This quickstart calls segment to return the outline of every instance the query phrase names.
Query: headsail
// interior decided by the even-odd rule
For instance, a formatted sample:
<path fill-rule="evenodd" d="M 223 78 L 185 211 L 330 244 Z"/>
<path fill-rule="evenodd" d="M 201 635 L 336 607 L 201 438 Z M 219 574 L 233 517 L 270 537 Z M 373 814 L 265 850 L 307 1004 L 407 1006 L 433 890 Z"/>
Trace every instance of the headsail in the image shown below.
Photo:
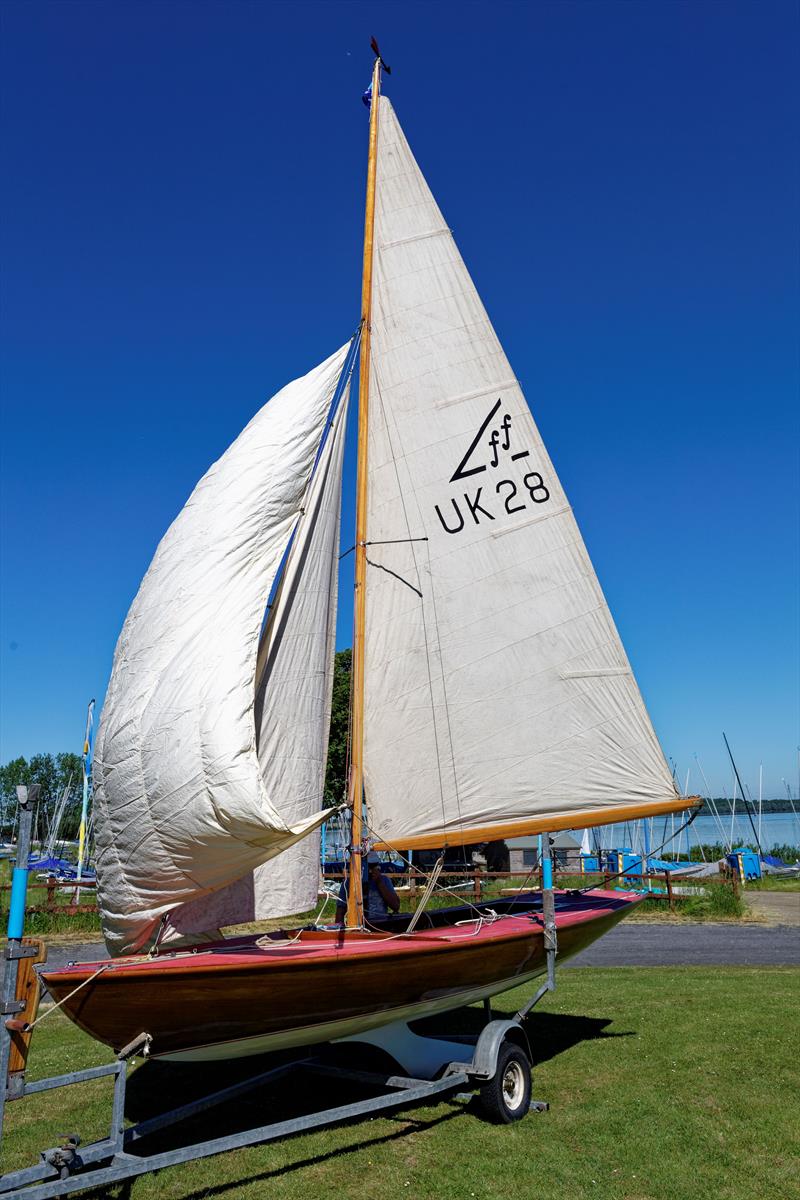
<path fill-rule="evenodd" d="M 308 375 L 288 385 L 260 410 L 221 459 L 210 468 L 161 542 L 128 615 L 117 646 L 94 758 L 98 889 L 106 941 L 112 955 L 137 950 L 150 940 L 164 913 L 246 875 L 300 839 L 324 819 L 324 812 L 298 811 L 296 795 L 285 792 L 278 759 L 270 758 L 266 777 L 260 770 L 255 712 L 257 662 L 266 600 L 309 491 L 309 482 L 348 347 L 343 347 Z M 318 749 L 327 736 L 326 704 L 311 705 L 304 737 Z M 339 442 L 332 438 L 314 479 L 329 471 Z M 321 607 L 327 632 L 331 589 Z"/>
<path fill-rule="evenodd" d="M 316 815 L 324 788 L 332 693 L 338 582 L 338 555 L 343 457 L 349 395 L 348 382 L 316 469 L 261 640 L 256 675 L 256 705 L 257 751 L 261 775 L 269 794 L 280 798 L 280 815 L 292 826 Z M 181 935 L 212 930 L 223 926 L 300 913 L 313 908 L 318 896 L 320 865 L 320 838 L 316 831 L 234 883 L 170 912 L 164 940 L 174 931 Z"/>
<path fill-rule="evenodd" d="M 370 407 L 365 744 L 365 790 L 372 830 L 382 841 L 401 847 L 460 843 L 611 819 L 610 809 L 675 810 L 681 804 L 573 515 L 518 384 L 448 228 L 413 157 L 390 103 L 381 97 L 378 147 Z"/>

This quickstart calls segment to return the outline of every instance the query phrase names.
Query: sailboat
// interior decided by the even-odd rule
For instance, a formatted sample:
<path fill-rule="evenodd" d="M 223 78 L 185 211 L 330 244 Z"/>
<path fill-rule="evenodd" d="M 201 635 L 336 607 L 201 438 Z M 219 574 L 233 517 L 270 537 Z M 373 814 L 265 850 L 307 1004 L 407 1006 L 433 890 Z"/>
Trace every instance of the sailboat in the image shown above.
<path fill-rule="evenodd" d="M 541 899 L 534 895 L 366 920 L 360 867 L 367 849 L 406 853 L 674 813 L 697 802 L 678 794 L 566 496 L 508 360 L 381 83 L 381 60 L 376 56 L 371 87 L 361 322 L 352 340 L 272 398 L 200 481 L 157 549 L 119 637 L 93 758 L 98 893 L 109 959 L 45 973 L 47 989 L 77 1025 L 117 1050 L 147 1032 L 151 1055 L 186 1062 L 229 1058 L 346 1037 L 490 998 L 545 971 L 545 933 Z M 344 435 L 357 353 L 359 365 L 352 714 L 348 806 L 351 824 L 346 922 L 225 939 L 219 931 L 236 923 L 307 912 L 317 901 L 320 826 L 332 815 L 322 802 L 331 696 Z M 560 958 L 574 954 L 617 923 L 638 901 L 631 892 L 558 893 L 555 914 Z"/>

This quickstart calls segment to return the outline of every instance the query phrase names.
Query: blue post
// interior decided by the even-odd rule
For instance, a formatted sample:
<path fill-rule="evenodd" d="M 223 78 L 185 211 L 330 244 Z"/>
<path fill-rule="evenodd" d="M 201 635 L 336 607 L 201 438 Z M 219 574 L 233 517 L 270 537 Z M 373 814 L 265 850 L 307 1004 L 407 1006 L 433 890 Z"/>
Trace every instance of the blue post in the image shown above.
<path fill-rule="evenodd" d="M 551 889 L 553 885 L 552 855 L 550 850 L 549 839 L 549 834 L 543 835 L 548 838 L 548 842 L 546 850 L 542 859 L 542 885 L 543 889 Z M 540 835 L 540 844 L 542 839 Z"/>
<path fill-rule="evenodd" d="M 24 934 L 24 926 L 28 877 L 28 868 L 16 866 L 13 871 L 9 914 L 7 928 L 7 938 L 12 939 L 21 939 Z"/>
<path fill-rule="evenodd" d="M 650 832 L 647 818 L 645 817 L 643 821 L 644 857 L 642 865 L 642 875 L 649 875 L 650 865 Z M 651 886 L 648 878 L 647 883 L 648 892 Z"/>
<path fill-rule="evenodd" d="M 547 988 L 552 991 L 555 987 L 555 962 L 557 951 L 557 935 L 555 915 L 555 901 L 553 887 L 552 851 L 549 834 L 545 833 L 540 839 L 542 843 L 542 902 L 544 929 L 544 947 L 546 952 L 547 972 Z"/>

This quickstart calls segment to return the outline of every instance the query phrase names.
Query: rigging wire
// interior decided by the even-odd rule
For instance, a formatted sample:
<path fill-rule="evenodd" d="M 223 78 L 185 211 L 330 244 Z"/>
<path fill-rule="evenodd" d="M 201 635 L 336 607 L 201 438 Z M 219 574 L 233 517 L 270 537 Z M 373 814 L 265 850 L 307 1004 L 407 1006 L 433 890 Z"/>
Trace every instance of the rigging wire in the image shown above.
<path fill-rule="evenodd" d="M 673 836 L 679 836 L 684 830 L 689 828 L 699 814 L 700 809 L 699 805 L 697 808 L 682 826 L 680 826 L 675 835 L 670 834 L 659 846 L 649 851 L 649 857 L 655 857 L 669 842 L 673 840 Z M 608 883 L 625 875 L 625 869 L 612 875 L 604 876 L 604 882 Z M 592 884 L 580 889 L 566 889 L 572 894 L 582 894 L 593 889 L 595 885 Z M 639 856 L 643 859 L 644 855 Z"/>
<path fill-rule="evenodd" d="M 418 872 L 428 881 L 430 877 L 425 870 L 414 864 L 403 855 L 401 851 L 389 843 L 364 820 L 364 826 L 375 841 L 380 841 L 389 846 L 390 852 L 413 871 Z M 477 920 L 483 917 L 483 911 L 463 893 L 458 893 L 441 884 L 437 880 L 435 890 L 456 900 L 470 908 L 477 914 Z M 528 880 L 532 880 L 537 869 L 535 865 L 523 879 L 522 890 L 527 884 Z M 501 919 L 506 916 L 517 916 L 522 914 L 499 914 L 496 919 Z"/>
<path fill-rule="evenodd" d="M 727 737 L 723 730 L 723 737 L 725 744 L 742 796 L 743 801 L 750 823 L 759 853 L 759 857 L 763 857 L 763 853 L 751 810 L 752 804 L 748 807 L 746 794 L 735 763 Z"/>

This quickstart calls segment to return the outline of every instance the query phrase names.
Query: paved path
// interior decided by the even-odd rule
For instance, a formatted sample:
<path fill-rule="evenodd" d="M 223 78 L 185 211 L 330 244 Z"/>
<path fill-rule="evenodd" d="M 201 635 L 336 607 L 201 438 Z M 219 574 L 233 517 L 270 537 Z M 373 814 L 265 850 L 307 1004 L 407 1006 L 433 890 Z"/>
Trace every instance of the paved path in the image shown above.
<path fill-rule="evenodd" d="M 771 926 L 699 923 L 666 925 L 632 922 L 622 923 L 564 966 L 668 966 L 691 965 L 800 965 L 800 929 L 785 925 Z"/>
<path fill-rule="evenodd" d="M 800 926 L 800 891 L 777 891 L 754 891 L 748 892 L 746 897 L 747 903 L 756 913 L 780 924 Z"/>
<path fill-rule="evenodd" d="M 630 922 L 621 924 L 563 966 L 667 966 L 690 965 L 800 965 L 800 928 L 784 925 L 770 926 L 723 924 L 680 924 L 668 925 Z M 85 961 L 107 957 L 101 945 L 94 943 L 51 945 L 48 951 L 48 964 L 52 969 L 71 961 Z"/>

